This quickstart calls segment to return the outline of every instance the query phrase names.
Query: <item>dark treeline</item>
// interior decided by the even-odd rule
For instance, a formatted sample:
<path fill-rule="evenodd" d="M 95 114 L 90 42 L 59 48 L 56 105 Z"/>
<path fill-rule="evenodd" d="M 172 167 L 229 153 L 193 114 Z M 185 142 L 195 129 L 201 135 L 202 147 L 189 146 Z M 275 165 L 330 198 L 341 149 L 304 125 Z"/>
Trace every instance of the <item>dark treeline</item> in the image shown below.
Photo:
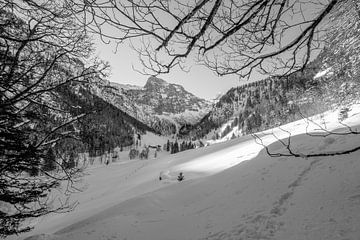
<path fill-rule="evenodd" d="M 126 147 L 134 144 L 134 132 L 144 133 L 147 131 L 155 132 L 154 130 L 130 116 L 126 113 L 112 105 L 106 102 L 102 99 L 92 94 L 86 89 L 78 86 L 75 94 L 74 89 L 62 88 L 61 95 L 65 100 L 70 112 L 76 114 L 85 113 L 86 115 L 78 121 L 78 122 L 74 127 L 79 128 L 79 136 L 84 146 L 81 150 L 89 152 L 89 157 L 98 156 L 110 151 L 116 147 Z M 80 150 L 75 144 L 71 147 L 75 150 Z"/>
<path fill-rule="evenodd" d="M 166 144 L 163 147 L 163 149 L 173 154 L 183 151 L 196 148 L 196 144 L 194 142 L 190 141 L 182 141 L 180 144 L 176 139 L 175 142 L 170 142 L 170 140 L 168 140 Z"/>

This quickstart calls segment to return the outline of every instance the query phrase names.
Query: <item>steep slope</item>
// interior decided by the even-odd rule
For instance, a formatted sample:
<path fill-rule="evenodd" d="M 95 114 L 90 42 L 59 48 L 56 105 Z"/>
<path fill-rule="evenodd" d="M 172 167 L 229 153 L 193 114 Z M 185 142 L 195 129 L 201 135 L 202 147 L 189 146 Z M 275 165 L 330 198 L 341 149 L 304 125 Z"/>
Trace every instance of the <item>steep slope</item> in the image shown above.
<path fill-rule="evenodd" d="M 216 134 L 210 137 L 220 138 L 228 134 L 235 127 L 239 129 L 240 133 L 244 135 L 253 132 L 266 129 L 299 119 L 304 115 L 311 115 L 315 113 L 319 113 L 319 108 L 316 103 L 320 99 L 315 95 L 308 95 L 305 90 L 316 87 L 317 83 L 313 79 L 317 68 L 314 62 L 307 70 L 301 73 L 295 73 L 283 78 L 270 78 L 233 88 L 223 95 L 208 114 L 203 117 L 200 122 L 194 125 L 185 126 L 179 131 L 183 135 L 189 135 L 193 137 L 203 137 L 214 130 Z M 323 107 L 322 111 L 327 110 Z"/>
<path fill-rule="evenodd" d="M 71 213 L 49 217 L 46 221 L 42 221 L 33 233 L 49 233 L 32 239 L 118 239 L 138 240 L 187 239 L 254 239 L 286 240 L 307 239 L 357 239 L 360 233 L 358 225 L 360 220 L 359 189 L 358 176 L 360 172 L 360 165 L 357 152 L 337 157 L 301 158 L 283 157 L 271 159 L 261 147 L 249 137 L 243 137 L 228 142 L 165 157 L 152 162 L 136 161 L 91 170 L 92 174 L 87 177 L 88 189 L 76 197 L 80 202 L 79 207 Z M 281 138 L 288 137 L 287 131 L 293 132 L 292 147 L 298 152 L 326 152 L 351 148 L 359 143 L 359 135 L 336 135 L 315 139 L 304 132 L 317 130 L 318 126 L 299 121 L 266 132 L 262 137 L 263 142 L 274 152 L 282 152 L 286 150 L 271 133 Z M 353 106 L 346 124 L 358 129 L 360 124 L 359 106 Z M 338 112 L 331 112 L 324 115 L 329 130 L 343 127 L 334 120 Z M 170 178 L 164 181 L 158 181 L 158 172 L 168 170 Z M 185 174 L 185 181 L 178 183 L 174 180 L 180 171 Z M 319 124 L 320 116 L 313 119 Z"/>
<path fill-rule="evenodd" d="M 140 87 L 128 85 L 124 85 L 108 82 L 104 82 L 102 87 L 94 87 L 93 92 L 108 102 L 137 119 L 145 123 L 163 134 L 171 134 L 176 133 L 178 128 L 186 124 L 193 124 L 201 119 L 207 112 L 212 103 L 197 97 L 187 91 L 180 85 L 167 83 L 166 81 L 155 77 L 150 77 L 144 87 Z"/>
<path fill-rule="evenodd" d="M 79 137 L 83 146 L 83 147 L 77 151 L 88 152 L 90 156 L 98 156 L 119 146 L 129 146 L 133 144 L 135 134 L 140 133 L 151 132 L 156 133 L 156 131 L 145 124 L 130 116 L 126 113 L 93 94 L 86 88 L 80 85 L 75 85 L 75 86 L 63 88 L 59 91 L 59 95 L 57 101 L 61 103 L 64 107 L 71 115 L 76 116 L 82 114 L 87 114 L 72 126 L 78 131 Z M 75 148 L 80 144 L 67 139 L 63 144 L 68 148 L 72 145 Z"/>

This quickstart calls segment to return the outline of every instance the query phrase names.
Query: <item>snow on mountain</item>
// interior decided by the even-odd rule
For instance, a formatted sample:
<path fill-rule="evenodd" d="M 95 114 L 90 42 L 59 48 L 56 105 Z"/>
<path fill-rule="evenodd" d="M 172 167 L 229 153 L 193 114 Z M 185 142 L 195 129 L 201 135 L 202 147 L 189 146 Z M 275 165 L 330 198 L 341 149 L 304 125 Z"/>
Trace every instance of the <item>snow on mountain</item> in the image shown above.
<path fill-rule="evenodd" d="M 333 75 L 333 72 L 331 70 L 333 69 L 330 67 L 328 68 L 327 68 L 324 70 L 317 73 L 313 78 L 314 79 L 315 79 L 329 75 Z"/>
<path fill-rule="evenodd" d="M 220 92 L 217 94 L 216 95 L 213 99 L 209 100 L 214 104 L 216 104 L 221 98 L 224 94 L 225 93 Z"/>
<path fill-rule="evenodd" d="M 126 84 L 122 84 L 111 82 L 109 82 L 109 85 L 118 89 L 131 90 L 140 90 L 144 88 L 141 87 L 136 85 Z"/>
<path fill-rule="evenodd" d="M 181 125 L 190 124 L 194 124 L 198 122 L 201 118 L 203 116 L 207 113 L 208 113 L 208 109 L 204 108 L 206 109 L 201 109 L 197 111 L 189 110 L 185 110 L 184 112 L 176 114 L 171 114 L 167 115 L 169 116 L 177 122 L 181 124 Z"/>
<path fill-rule="evenodd" d="M 42 239 L 70 240 L 95 239 L 126 239 L 131 240 L 208 239 L 212 240 L 231 239 L 271 239 L 276 240 L 323 239 L 330 240 L 347 239 L 356 240 L 360 235 L 360 203 L 359 177 L 360 171 L 359 151 L 339 156 L 311 158 L 277 157 L 269 157 L 260 144 L 256 143 L 250 135 L 240 138 L 198 149 L 191 150 L 172 155 L 163 155 L 156 160 L 140 161 L 126 161 L 110 166 L 91 169 L 84 179 L 87 189 L 72 197 L 81 203 L 73 212 L 50 216 L 40 220 L 34 231 L 23 236 L 42 234 L 27 239 L 37 240 Z M 360 139 L 359 134 L 347 135 L 332 135 L 320 138 L 309 136 L 308 132 L 319 132 L 319 126 L 325 123 L 328 130 L 339 129 L 345 126 L 337 122 L 338 111 L 324 113 L 324 117 L 315 116 L 311 119 L 304 119 L 257 134 L 272 152 L 285 152 L 286 148 L 276 140 L 280 138 L 287 138 L 290 132 L 292 136 L 292 151 L 308 153 L 333 152 L 358 146 Z M 360 130 L 360 105 L 353 105 L 348 117 L 343 123 L 356 129 Z M 184 173 L 185 180 L 179 183 L 175 180 L 180 171 Z M 166 173 L 169 177 L 163 181 L 158 180 L 160 172 Z"/>
<path fill-rule="evenodd" d="M 187 110 L 198 111 L 204 108 L 208 108 L 210 104 L 205 100 L 199 98 L 188 92 L 180 85 L 167 83 L 167 82 L 161 79 L 154 77 L 150 77 L 146 83 L 143 90 L 133 90 L 128 92 L 138 104 L 151 106 L 152 110 L 152 113 L 158 114 L 169 113 L 178 114 L 183 112 Z"/>

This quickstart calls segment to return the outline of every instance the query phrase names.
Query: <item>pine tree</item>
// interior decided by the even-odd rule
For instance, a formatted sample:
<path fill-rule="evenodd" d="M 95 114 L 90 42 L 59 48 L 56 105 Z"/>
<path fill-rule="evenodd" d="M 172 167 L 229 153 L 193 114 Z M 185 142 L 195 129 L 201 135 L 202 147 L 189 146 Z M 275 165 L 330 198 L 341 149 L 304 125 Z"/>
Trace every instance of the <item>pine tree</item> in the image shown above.
<path fill-rule="evenodd" d="M 47 152 L 47 153 L 44 158 L 43 170 L 46 171 L 51 171 L 55 170 L 57 166 L 56 157 L 52 148 L 50 148 Z"/>
<path fill-rule="evenodd" d="M 170 146 L 170 153 L 173 154 L 175 153 L 175 149 L 174 145 L 175 147 L 174 143 L 171 142 L 169 146 Z"/>
<path fill-rule="evenodd" d="M 170 150 L 170 142 L 168 139 L 166 146 L 166 151 L 169 152 Z"/>
<path fill-rule="evenodd" d="M 63 163 L 63 167 L 66 169 L 71 169 L 75 168 L 76 164 L 75 159 L 75 154 L 74 152 L 70 152 L 69 159 Z"/>
<path fill-rule="evenodd" d="M 233 128 L 237 126 L 239 122 L 239 120 L 236 116 L 235 118 L 231 125 L 232 127 Z"/>
<path fill-rule="evenodd" d="M 236 137 L 234 133 L 233 132 L 231 139 L 235 139 Z"/>
<path fill-rule="evenodd" d="M 219 133 L 216 133 L 215 136 L 215 137 L 217 141 L 220 137 Z"/>
<path fill-rule="evenodd" d="M 180 145 L 180 152 L 187 150 L 186 148 L 186 144 L 184 140 Z"/>
<path fill-rule="evenodd" d="M 72 172 L 65 171 L 62 175 L 45 171 L 44 168 L 50 168 L 46 159 L 52 154 L 47 151 L 58 147 L 64 138 L 75 138 L 77 134 L 69 127 L 84 116 L 83 112 L 70 113 L 60 94 L 62 88 L 67 88 L 76 82 L 80 81 L 84 83 L 95 80 L 94 75 L 100 73 L 97 63 L 93 64 L 89 61 L 86 68 L 79 59 L 85 59 L 90 56 L 92 47 L 87 34 L 80 30 L 82 25 L 76 21 L 70 6 L 59 2 L 47 1 L 38 4 L 33 1 L 0 1 L 0 122 L 0 191 L 1 205 L 9 205 L 10 212 L 0 207 L 0 238 L 30 230 L 32 227 L 26 223 L 29 218 L 39 217 L 58 210 L 65 211 L 71 209 L 68 203 L 51 203 L 48 194 L 64 180 L 73 180 L 75 176 Z M 35 177 L 28 177 L 26 172 L 33 176 L 38 176 L 40 171 L 43 176 Z"/>
<path fill-rule="evenodd" d="M 178 153 L 179 151 L 179 145 L 177 141 L 177 139 L 174 144 L 174 153 Z"/>
<path fill-rule="evenodd" d="M 40 171 L 39 169 L 39 165 L 36 165 L 32 166 L 28 173 L 29 173 L 29 176 L 34 177 L 38 176 Z"/>

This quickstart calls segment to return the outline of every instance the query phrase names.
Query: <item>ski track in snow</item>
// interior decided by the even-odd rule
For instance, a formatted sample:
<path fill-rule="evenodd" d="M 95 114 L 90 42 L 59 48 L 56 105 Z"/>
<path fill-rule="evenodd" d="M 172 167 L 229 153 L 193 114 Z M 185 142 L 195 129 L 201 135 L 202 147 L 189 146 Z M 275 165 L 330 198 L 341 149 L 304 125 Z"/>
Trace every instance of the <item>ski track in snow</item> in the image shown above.
<path fill-rule="evenodd" d="M 310 163 L 310 165 L 303 170 L 298 176 L 294 182 L 289 185 L 289 191 L 283 193 L 275 203 L 273 203 L 273 207 L 270 211 L 260 212 L 256 212 L 249 216 L 247 215 L 241 217 L 242 224 L 234 226 L 230 231 L 226 232 L 222 231 L 211 235 L 204 238 L 202 240 L 239 239 L 236 237 L 241 237 L 241 239 L 270 239 L 274 237 L 274 233 L 280 229 L 285 223 L 276 219 L 281 216 L 282 216 L 287 209 L 287 205 L 291 198 L 294 194 L 297 186 L 301 186 L 301 182 L 308 173 L 312 168 L 314 164 L 321 160 L 315 160 Z"/>

